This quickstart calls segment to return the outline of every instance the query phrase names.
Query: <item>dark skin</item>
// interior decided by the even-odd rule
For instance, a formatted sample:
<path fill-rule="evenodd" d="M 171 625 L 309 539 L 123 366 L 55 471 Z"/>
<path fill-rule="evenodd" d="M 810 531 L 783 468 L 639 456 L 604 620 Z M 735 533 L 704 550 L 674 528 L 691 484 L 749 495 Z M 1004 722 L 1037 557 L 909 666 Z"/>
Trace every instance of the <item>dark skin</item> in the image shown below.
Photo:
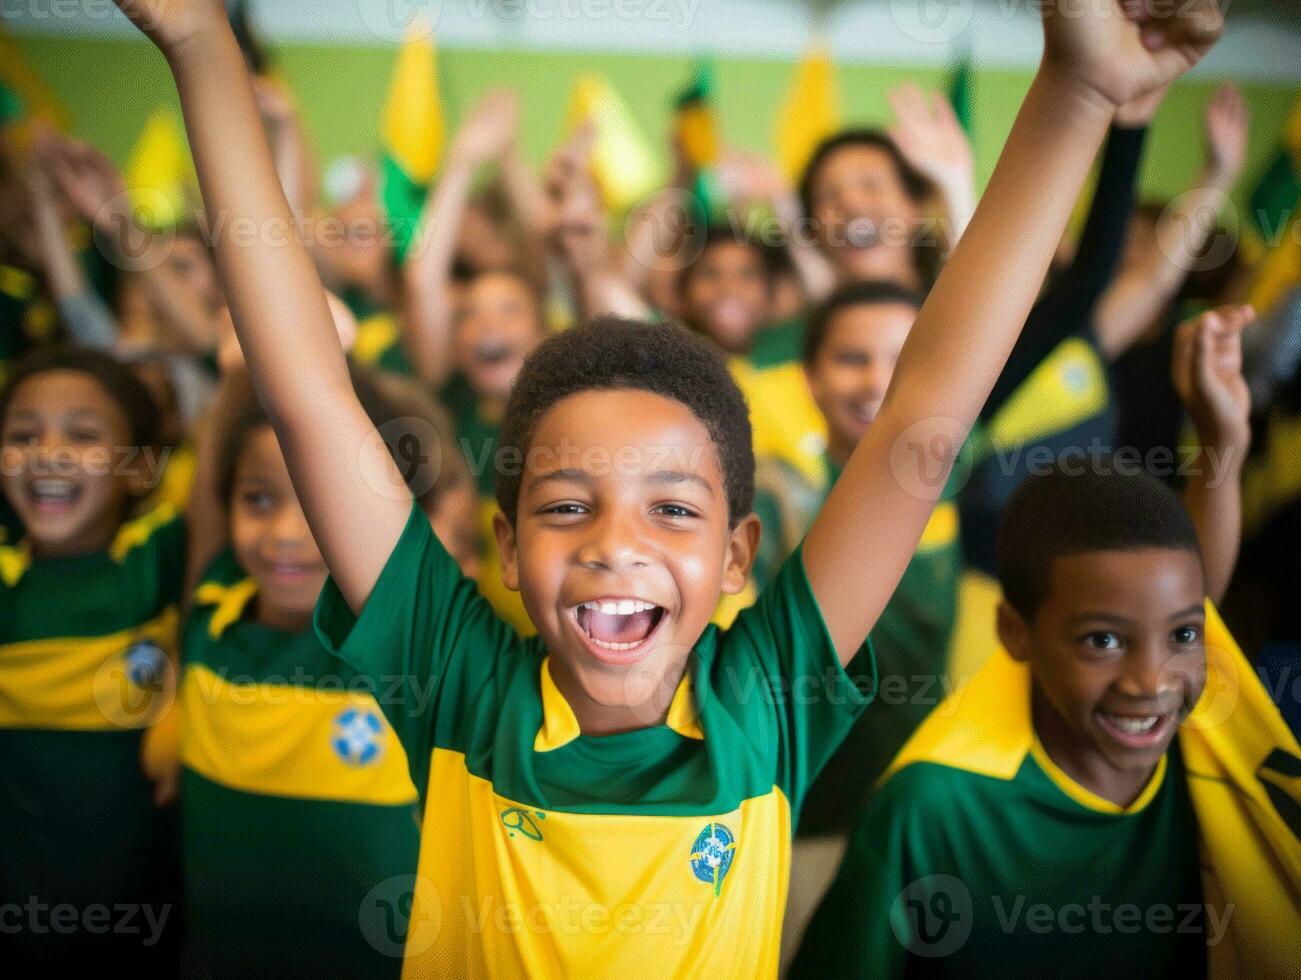
<path fill-rule="evenodd" d="M 129 423 L 120 405 L 93 376 L 70 370 L 50 370 L 29 378 L 13 393 L 0 432 L 5 468 L 1 488 L 22 521 L 35 558 L 54 558 L 89 553 L 105 549 L 121 526 L 128 500 L 147 491 L 153 474 L 144 456 L 133 452 Z"/>
<path fill-rule="evenodd" d="M 1182 723 L 1198 700 L 1205 684 L 1204 575 L 1200 556 L 1187 550 L 1147 548 L 1133 551 L 1096 551 L 1060 557 L 1053 562 L 1048 593 L 1030 622 L 1004 602 L 999 606 L 998 625 L 1001 641 L 1013 658 L 1030 664 L 1034 678 L 1032 709 L 1035 730 L 1050 758 L 1079 785 L 1124 808 L 1141 795 Z"/>
<path fill-rule="evenodd" d="M 758 330 L 770 315 L 773 297 L 773 284 L 762 257 L 756 249 L 744 243 L 723 241 L 713 244 L 698 258 L 684 282 L 683 301 L 686 318 L 729 354 L 742 354 L 748 351 Z"/>
<path fill-rule="evenodd" d="M 522 593 L 526 607 L 551 656 L 551 674 L 587 734 L 607 734 L 661 722 L 694 645 L 713 615 L 720 593 L 736 594 L 744 589 L 758 542 L 759 523 L 752 514 L 731 527 L 721 465 L 707 428 L 684 404 L 644 390 L 594 390 L 571 395 L 552 406 L 542 417 L 529 445 L 514 525 L 498 512 L 495 524 L 506 586 Z M 640 600 L 657 606 L 652 634 L 628 650 L 607 650 L 587 639 L 576 609 L 587 601 Z"/>

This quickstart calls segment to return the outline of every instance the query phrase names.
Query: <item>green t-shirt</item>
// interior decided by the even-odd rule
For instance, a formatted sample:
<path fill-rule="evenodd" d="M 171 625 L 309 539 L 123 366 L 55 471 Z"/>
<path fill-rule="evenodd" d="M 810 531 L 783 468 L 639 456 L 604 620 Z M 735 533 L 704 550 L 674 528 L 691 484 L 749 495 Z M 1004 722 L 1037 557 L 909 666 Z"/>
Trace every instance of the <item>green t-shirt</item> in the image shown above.
<path fill-rule="evenodd" d="M 93 904 L 161 903 L 175 865 L 167 819 L 152 804 L 152 786 L 142 770 L 142 735 L 169 703 L 179 597 L 184 567 L 185 528 L 170 508 L 161 507 L 122 527 L 107 551 L 34 562 L 24 542 L 0 546 L 0 758 L 0 907 L 30 901 L 85 909 Z M 0 954 L 11 943 L 21 956 L 65 954 L 88 946 L 122 945 L 122 936 L 92 935 L 88 929 L 0 931 Z"/>
<path fill-rule="evenodd" d="M 853 837 L 845 862 L 807 931 L 790 976 L 795 977 L 1109 978 L 1206 976 L 1207 923 L 1197 865 L 1196 825 L 1177 744 L 1134 806 L 1113 812 L 1088 802 L 1038 749 L 1028 754 L 1010 781 L 934 762 L 915 762 L 898 770 L 883 785 Z"/>
<path fill-rule="evenodd" d="M 873 710 L 864 713 L 808 792 L 799 821 L 801 835 L 822 835 L 847 831 L 871 797 L 873 785 L 913 731 L 943 698 L 942 684 L 957 616 L 957 588 L 962 565 L 954 497 L 962 475 L 959 467 L 952 476 L 897 587 L 872 632 L 873 647 L 885 671 Z M 796 468 L 780 460 L 763 460 L 756 478 L 755 510 L 764 525 L 755 570 L 756 581 L 762 586 L 807 533 L 839 476 L 839 468 L 824 454 L 823 480 L 813 484 Z"/>
<path fill-rule="evenodd" d="M 203 577 L 183 633 L 182 736 L 183 843 L 187 921 L 187 963 L 202 972 L 220 976 L 250 971 L 258 974 L 396 976 L 401 965 L 385 930 L 405 931 L 405 920 L 389 922 L 385 916 L 396 911 L 380 904 L 386 884 L 414 874 L 419 846 L 419 820 L 405 754 L 370 693 L 356 689 L 310 628 L 298 634 L 266 628 L 248 617 L 257 589 L 229 552 L 218 557 Z"/>
<path fill-rule="evenodd" d="M 315 620 L 323 641 L 384 694 L 378 699 L 407 751 L 414 782 L 426 803 L 420 877 L 406 954 L 414 975 L 479 975 L 490 968 L 502 975 L 618 975 L 657 963 L 667 975 L 775 973 L 793 819 L 808 784 L 853 724 L 876 681 L 869 647 L 842 670 L 796 552 L 756 604 L 741 613 L 729 631 L 710 626 L 696 643 L 664 724 L 605 737 L 586 736 L 553 681 L 540 638 L 522 639 L 496 616 L 437 540 L 420 510 L 415 509 L 360 616 L 354 616 L 330 580 L 319 602 Z"/>

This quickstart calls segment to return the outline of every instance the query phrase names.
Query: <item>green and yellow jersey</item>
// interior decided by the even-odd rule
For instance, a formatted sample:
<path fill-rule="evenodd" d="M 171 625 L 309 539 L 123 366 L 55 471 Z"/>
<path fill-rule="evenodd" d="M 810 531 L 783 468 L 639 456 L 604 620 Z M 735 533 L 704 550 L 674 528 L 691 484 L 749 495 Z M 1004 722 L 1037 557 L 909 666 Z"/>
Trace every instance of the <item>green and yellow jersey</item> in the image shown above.
<path fill-rule="evenodd" d="M 962 565 L 955 488 L 961 477 L 960 467 L 950 480 L 923 533 L 918 548 L 872 632 L 873 649 L 890 668 L 873 711 L 864 714 L 808 792 L 800 818 L 801 834 L 826 834 L 847 831 L 870 796 L 872 786 L 912 732 L 942 698 L 940 678 L 944 675 L 957 615 L 958 583 Z M 824 453 L 819 481 L 810 481 L 783 459 L 761 461 L 756 476 L 755 510 L 764 525 L 754 575 L 761 588 L 806 535 L 840 474 L 840 468 Z"/>
<path fill-rule="evenodd" d="M 729 358 L 728 365 L 749 406 L 756 459 L 780 459 L 814 483 L 820 480 L 823 454 L 827 444 L 825 423 L 808 388 L 802 362 L 803 320 L 795 320 L 759 331 L 752 349 L 746 356 Z"/>
<path fill-rule="evenodd" d="M 183 824 L 188 961 L 207 975 L 237 972 L 382 976 L 399 972 L 406 913 L 393 904 L 416 870 L 420 825 L 406 755 L 371 693 L 344 675 L 311 629 L 296 634 L 267 628 L 248 617 L 257 588 L 228 551 L 213 562 L 198 589 L 183 635 L 183 673 L 180 691 Z"/>
<path fill-rule="evenodd" d="M 970 681 L 931 714 L 896 758 L 851 842 L 845 862 L 804 937 L 791 976 L 895 977 L 1284 976 L 1294 971 L 1301 948 L 1301 833 L 1297 745 L 1213 609 L 1208 606 L 1206 691 L 1139 797 L 1127 808 L 1102 799 L 1071 779 L 1046 753 L 1033 730 L 1030 669 L 999 649 Z"/>
<path fill-rule="evenodd" d="M 159 902 L 174 868 L 165 821 L 152 803 L 153 788 L 141 764 L 146 733 L 171 702 L 179 593 L 184 570 L 185 528 L 170 508 L 160 508 L 124 525 L 106 551 L 55 559 L 33 560 L 25 541 L 0 546 L 0 754 L 6 762 L 0 769 L 0 907 L 29 902 L 76 907 Z M 114 941 L 78 929 L 4 932 L 0 944 L 15 943 L 20 955 L 62 955 L 91 943 Z"/>
<path fill-rule="evenodd" d="M 727 632 L 711 625 L 697 642 L 664 724 L 611 736 L 585 736 L 553 680 L 540 639 L 522 639 L 494 613 L 435 538 L 423 514 L 415 510 L 361 614 L 354 617 L 331 580 L 317 605 L 316 626 L 326 644 L 363 677 L 399 684 L 381 703 L 405 749 L 425 806 L 424 841 L 406 951 L 405 976 L 730 976 L 775 974 L 794 819 L 810 781 L 852 725 L 875 685 L 874 664 L 866 644 L 847 671 L 841 668 L 796 552 L 755 604 L 741 613 Z"/>

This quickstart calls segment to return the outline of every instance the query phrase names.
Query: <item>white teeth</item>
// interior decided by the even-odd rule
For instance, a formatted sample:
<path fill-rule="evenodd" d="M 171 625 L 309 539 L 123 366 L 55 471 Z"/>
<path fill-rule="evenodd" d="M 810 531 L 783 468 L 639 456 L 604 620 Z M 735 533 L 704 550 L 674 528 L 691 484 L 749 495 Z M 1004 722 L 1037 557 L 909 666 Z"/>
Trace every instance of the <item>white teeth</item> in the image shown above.
<path fill-rule="evenodd" d="M 1151 716 L 1143 718 L 1125 717 L 1103 714 L 1109 722 L 1122 731 L 1129 734 L 1141 734 L 1150 731 L 1160 720 L 1161 716 Z"/>
<path fill-rule="evenodd" d="M 619 599 L 621 600 L 592 601 L 581 603 L 579 607 L 609 615 L 629 615 L 639 612 L 650 611 L 658 608 L 655 604 L 633 599 Z"/>
<path fill-rule="evenodd" d="M 603 641 L 589 635 L 589 640 L 595 645 L 601 648 L 616 651 L 624 651 L 632 649 L 638 646 L 638 643 L 616 643 Z"/>
<path fill-rule="evenodd" d="M 71 498 L 77 489 L 72 482 L 64 479 L 47 478 L 32 481 L 31 488 L 34 496 L 41 497 Z"/>

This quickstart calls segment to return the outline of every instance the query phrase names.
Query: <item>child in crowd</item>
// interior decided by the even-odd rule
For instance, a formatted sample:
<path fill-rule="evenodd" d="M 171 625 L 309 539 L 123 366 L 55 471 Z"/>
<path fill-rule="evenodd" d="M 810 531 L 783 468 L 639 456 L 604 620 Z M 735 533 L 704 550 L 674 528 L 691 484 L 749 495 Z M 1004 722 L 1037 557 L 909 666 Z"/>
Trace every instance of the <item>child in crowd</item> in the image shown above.
<path fill-rule="evenodd" d="M 3 447 L 3 492 L 21 522 L 21 536 L 0 546 L 0 747 L 7 761 L 0 783 L 0 903 L 6 908 L 77 909 L 133 905 L 140 913 L 138 930 L 104 929 L 81 917 L 67 930 L 31 919 L 5 925 L 0 955 L 101 968 L 110 965 L 164 969 L 167 927 L 178 924 L 168 897 L 175 866 L 174 831 L 161 808 L 174 798 L 175 784 L 165 769 L 153 769 L 147 743 L 152 726 L 164 719 L 175 681 L 176 632 L 186 553 L 185 523 L 170 506 L 139 514 L 136 506 L 157 478 L 160 414 L 148 390 L 129 368 L 96 351 L 51 347 L 22 361 L 0 396 L 0 443 Z"/>
<path fill-rule="evenodd" d="M 1293 816 L 1299 801 L 1285 774 L 1296 772 L 1298 745 L 1208 601 L 1222 593 L 1235 557 L 1241 459 L 1246 450 L 1247 399 L 1238 337 L 1250 311 L 1227 308 L 1181 329 L 1174 380 L 1196 422 L 1204 451 L 1184 505 L 1166 485 L 1121 459 L 1101 458 L 1088 465 L 1063 462 L 1025 482 L 1007 508 L 999 534 L 999 638 L 1003 646 L 970 682 L 930 715 L 889 768 L 833 886 L 806 935 L 792 975 L 1017 977 L 1098 975 L 1281 976 L 1290 972 L 1301 949 L 1301 849 Z"/>
<path fill-rule="evenodd" d="M 792 829 L 807 785 L 847 732 L 868 697 L 852 681 L 872 668 L 866 639 L 914 553 L 954 457 L 1015 339 L 1116 106 L 1175 79 L 1208 50 L 1223 25 L 1214 4 L 1199 2 L 1157 20 L 1124 4 L 1045 10 L 1046 54 L 978 212 L 915 322 L 884 405 L 845 468 L 808 536 L 761 597 L 726 631 L 706 627 L 720 593 L 744 588 L 759 535 L 752 508 L 753 460 L 744 402 L 713 351 L 676 328 L 605 320 L 549 338 L 525 364 L 508 401 L 500 444 L 513 460 L 499 471 L 496 531 L 506 585 L 518 589 L 540 636 L 521 641 L 465 580 L 412 501 L 375 490 L 396 485 L 391 458 L 361 453 L 376 431 L 352 390 L 318 275 L 296 241 L 216 242 L 218 261 L 244 351 L 330 574 L 315 615 L 323 640 L 363 677 L 402 676 L 401 694 L 381 705 L 403 744 L 425 806 L 425 841 L 406 951 L 408 969 L 419 974 L 774 973 Z M 283 222 L 289 214 L 259 124 L 244 65 L 219 5 L 209 0 L 119 3 L 164 51 L 177 83 L 207 207 L 236 219 Z M 892 449 L 910 438 L 928 449 L 927 465 L 899 468 Z M 808 681 L 833 688 L 808 697 Z"/>
<path fill-rule="evenodd" d="M 399 905 L 417 866 L 419 819 L 405 753 L 376 702 L 385 686 L 357 685 L 318 641 L 309 620 L 327 572 L 296 497 L 275 436 L 248 383 L 237 374 L 225 380 L 201 455 L 206 468 L 200 485 L 218 493 L 228 524 L 229 546 L 216 555 L 201 577 L 184 631 L 180 696 L 187 969 L 206 975 L 321 972 L 371 976 L 397 975 L 406 913 Z M 389 397 L 378 380 L 354 368 L 353 385 L 434 529 L 454 555 L 466 521 L 473 541 L 473 498 L 467 473 L 440 414 L 412 416 L 415 396 Z M 214 528 L 209 540 L 226 537 Z"/>

